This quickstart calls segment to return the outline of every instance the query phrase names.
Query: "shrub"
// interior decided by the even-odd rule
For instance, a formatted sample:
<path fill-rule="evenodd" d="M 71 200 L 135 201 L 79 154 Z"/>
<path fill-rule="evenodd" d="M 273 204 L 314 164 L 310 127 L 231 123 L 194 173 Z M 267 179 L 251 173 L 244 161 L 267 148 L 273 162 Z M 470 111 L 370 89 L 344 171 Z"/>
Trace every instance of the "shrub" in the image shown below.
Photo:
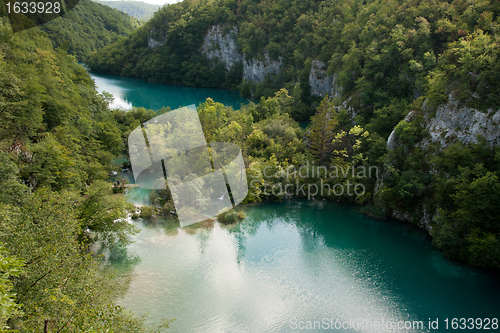
<path fill-rule="evenodd" d="M 154 207 L 148 206 L 142 206 L 141 209 L 139 217 L 144 218 L 152 218 L 154 213 Z"/>
<path fill-rule="evenodd" d="M 218 221 L 228 224 L 230 223 L 234 223 L 237 219 L 237 212 L 234 210 L 229 210 L 217 216 Z"/>

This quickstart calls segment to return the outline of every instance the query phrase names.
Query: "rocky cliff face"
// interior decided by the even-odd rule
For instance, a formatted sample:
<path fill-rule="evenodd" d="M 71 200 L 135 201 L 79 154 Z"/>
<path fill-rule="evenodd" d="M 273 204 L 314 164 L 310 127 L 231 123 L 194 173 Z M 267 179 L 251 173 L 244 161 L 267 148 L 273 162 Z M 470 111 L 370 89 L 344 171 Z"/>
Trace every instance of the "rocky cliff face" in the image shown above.
<path fill-rule="evenodd" d="M 228 32 L 224 33 L 224 28 L 218 25 L 209 28 L 200 51 L 209 59 L 213 59 L 217 58 L 224 63 L 226 70 L 230 70 L 235 65 L 243 61 L 243 55 L 239 52 L 239 48 L 236 42 L 238 31 L 236 27 L 232 27 Z"/>
<path fill-rule="evenodd" d="M 236 27 L 232 27 L 229 31 L 224 32 L 224 27 L 217 25 L 209 28 L 205 37 L 204 42 L 200 50 L 208 59 L 214 59 L 216 58 L 224 64 L 226 70 L 230 70 L 234 66 L 239 63 L 243 63 L 243 79 L 255 82 L 263 82 L 266 76 L 271 73 L 278 73 L 281 65 L 281 59 L 277 61 L 270 59 L 269 54 L 264 54 L 263 60 L 251 59 L 247 59 L 244 54 L 240 53 L 240 50 L 237 44 L 237 37 L 238 31 Z"/>
<path fill-rule="evenodd" d="M 269 54 L 264 54 L 264 59 L 263 61 L 255 59 L 247 60 L 246 58 L 243 63 L 244 67 L 243 72 L 243 79 L 246 80 L 256 82 L 263 82 L 266 76 L 271 73 L 278 73 L 280 69 L 281 65 L 281 58 L 277 61 L 270 59 Z"/>
<path fill-rule="evenodd" d="M 212 60 L 217 58 L 224 66 L 227 71 L 231 70 L 236 64 L 243 63 L 243 79 L 257 83 L 263 82 L 266 76 L 271 73 L 275 74 L 279 72 L 282 64 L 282 59 L 276 60 L 271 59 L 267 53 L 263 54 L 262 59 L 249 59 L 241 52 L 237 42 L 238 30 L 236 26 L 230 28 L 219 25 L 214 25 L 208 29 L 201 47 L 200 52 L 208 59 Z M 340 95 L 339 87 L 335 84 L 335 76 L 327 76 L 327 65 L 317 60 L 313 60 L 309 80 L 312 95 L 321 97 L 327 95 L 332 97 L 336 97 Z M 155 48 L 164 45 L 168 36 L 158 36 L 156 29 L 152 29 L 148 37 L 148 47 Z"/>
<path fill-rule="evenodd" d="M 164 45 L 167 38 L 167 36 L 166 34 L 159 39 L 156 39 L 152 36 L 155 36 L 157 33 L 156 29 L 153 28 L 150 32 L 147 40 L 148 42 L 148 46 L 149 48 L 153 48 Z"/>
<path fill-rule="evenodd" d="M 447 103 L 437 108 L 434 112 L 426 108 L 425 103 L 423 107 L 424 117 L 423 123 L 421 124 L 430 135 L 417 144 L 417 146 L 424 148 L 431 143 L 438 143 L 443 149 L 458 141 L 466 144 L 478 142 L 478 137 L 482 136 L 492 145 L 500 145 L 500 110 L 495 110 L 491 109 L 486 112 L 484 112 L 461 105 L 450 96 Z M 414 213 L 396 210 L 387 212 L 391 216 L 399 220 L 411 222 L 421 226 L 427 230 L 431 229 L 430 222 L 437 217 L 438 211 L 432 211 L 427 207 L 421 207 Z M 388 139 L 387 145 L 387 149 L 392 150 L 401 144 L 398 140 L 397 134 L 394 129 Z M 384 176 L 377 181 L 375 192 L 383 186 Z M 410 112 L 404 120 L 406 122 L 411 122 L 415 116 L 414 112 Z"/>
<path fill-rule="evenodd" d="M 430 142 L 439 143 L 442 148 L 445 148 L 457 141 L 457 140 L 465 144 L 474 143 L 478 143 L 478 137 L 481 136 L 493 145 L 500 145 L 500 110 L 489 109 L 488 111 L 484 112 L 461 105 L 450 96 L 447 103 L 437 108 L 435 113 L 428 111 L 424 103 L 423 110 L 425 114 L 423 125 L 430 136 L 417 145 L 423 147 L 427 146 Z M 398 144 L 397 136 L 394 129 L 387 141 L 387 149 L 394 149 Z M 414 113 L 410 112 L 407 116 L 404 121 L 409 122 L 413 119 Z"/>
<path fill-rule="evenodd" d="M 340 93 L 338 88 L 335 84 L 335 76 L 327 76 L 327 65 L 315 59 L 312 63 L 311 70 L 309 76 L 309 84 L 311 87 L 311 95 L 323 97 L 323 96 L 328 95 L 331 97 L 338 97 Z"/>
<path fill-rule="evenodd" d="M 480 135 L 493 145 L 500 145 L 500 110 L 495 110 L 491 109 L 486 112 L 481 111 L 462 106 L 461 108 L 458 102 L 454 100 L 450 97 L 449 102 L 437 109 L 435 116 L 427 120 L 426 128 L 429 132 L 431 137 L 430 140 L 434 142 L 438 142 L 444 147 L 458 140 L 465 144 L 477 142 Z"/>

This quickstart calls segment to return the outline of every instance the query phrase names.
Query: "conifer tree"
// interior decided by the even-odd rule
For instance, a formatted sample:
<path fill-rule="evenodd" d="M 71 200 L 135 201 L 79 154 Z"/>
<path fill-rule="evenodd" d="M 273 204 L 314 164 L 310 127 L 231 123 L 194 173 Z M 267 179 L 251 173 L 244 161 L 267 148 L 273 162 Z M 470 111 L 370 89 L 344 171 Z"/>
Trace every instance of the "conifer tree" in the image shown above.
<path fill-rule="evenodd" d="M 336 113 L 332 102 L 326 96 L 318 107 L 315 115 L 311 119 L 311 123 L 309 131 L 307 132 L 308 146 L 311 153 L 318 161 L 319 164 L 326 164 L 330 159 L 332 148 L 332 142 L 334 138 L 334 130 L 337 124 Z"/>

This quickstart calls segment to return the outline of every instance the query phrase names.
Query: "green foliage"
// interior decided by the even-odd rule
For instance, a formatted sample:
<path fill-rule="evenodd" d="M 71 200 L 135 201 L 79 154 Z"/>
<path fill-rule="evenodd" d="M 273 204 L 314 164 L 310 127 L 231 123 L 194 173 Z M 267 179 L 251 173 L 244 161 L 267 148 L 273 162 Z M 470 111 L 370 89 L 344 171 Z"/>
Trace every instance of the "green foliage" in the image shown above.
<path fill-rule="evenodd" d="M 19 277 L 23 270 L 24 262 L 15 258 L 14 256 L 9 255 L 9 252 L 2 246 L 0 246 L 0 325 L 2 325 L 0 328 L 1 331 L 8 329 L 7 320 L 12 317 L 21 313 L 20 310 L 21 306 L 15 302 L 15 298 L 16 294 L 12 292 L 13 286 L 12 282 L 10 279 L 14 277 Z"/>
<path fill-rule="evenodd" d="M 114 327 L 122 332 L 136 332 L 142 324 L 125 313 L 122 309 L 112 306 L 107 290 L 108 286 L 105 278 L 97 274 L 97 263 L 76 240 L 75 236 L 80 230 L 80 225 L 72 208 L 74 204 L 73 196 L 66 193 L 54 193 L 44 188 L 26 196 L 20 205 L 0 207 L 2 240 L 11 253 L 25 261 L 23 274 L 14 280 L 14 290 L 17 295 L 17 300 L 22 306 L 22 312 L 10 318 L 9 326 L 24 331 L 37 331 L 44 326 L 45 319 L 49 319 L 49 330 L 65 332 L 74 332 L 87 326 L 102 329 Z"/>
<path fill-rule="evenodd" d="M 394 128 L 399 141 L 405 144 L 413 145 L 421 139 L 423 134 L 423 130 L 419 122 L 415 121 L 405 122 L 407 121 L 400 121 L 398 125 Z"/>
<path fill-rule="evenodd" d="M 447 100 L 447 95 L 451 93 L 460 100 L 473 107 L 485 110 L 492 107 L 497 107 L 500 102 L 500 87 L 498 80 L 500 73 L 500 32 L 495 28 L 495 34 L 489 34 L 479 29 L 455 42 L 451 43 L 439 59 L 439 68 L 430 73 L 428 80 L 429 97 L 436 103 L 441 103 Z"/>
<path fill-rule="evenodd" d="M 106 247 L 111 247 L 116 243 L 126 245 L 130 243 L 129 235 L 139 232 L 125 219 L 127 215 L 126 203 L 123 197 L 112 196 L 109 182 L 100 181 L 96 181 L 87 188 L 81 201 L 78 207 L 78 218 L 81 222 L 83 230 L 88 230 L 98 233 L 100 239 Z"/>
<path fill-rule="evenodd" d="M 335 134 L 335 129 L 338 123 L 336 119 L 337 110 L 336 112 L 332 101 L 331 103 L 326 97 L 318 107 L 315 115 L 311 119 L 311 124 L 307 133 L 308 147 L 312 155 L 318 160 L 320 164 L 324 164 L 330 161 L 333 148 L 333 142 Z"/>
<path fill-rule="evenodd" d="M 137 19 L 146 21 L 150 19 L 153 15 L 161 6 L 161 5 L 150 4 L 139 1 L 99 1 L 99 3 L 103 4 L 118 10 L 127 14 Z"/>
<path fill-rule="evenodd" d="M 476 266 L 487 267 L 497 267 L 500 263 L 500 246 L 498 242 L 500 235 L 500 225 L 498 221 L 500 202 L 500 192 L 499 169 L 497 165 L 498 148 L 493 153 L 486 146 L 479 145 L 463 148 L 458 152 L 463 162 L 463 166 L 457 166 L 443 158 L 437 158 L 436 162 L 442 169 L 437 177 L 436 196 L 441 209 L 433 229 L 434 243 L 449 256 L 469 263 Z M 448 155 L 458 148 L 454 146 L 447 149 Z M 454 244 L 460 244 L 460 248 L 455 248 Z M 442 174 L 448 172 L 448 177 Z"/>
<path fill-rule="evenodd" d="M 151 218 L 153 217 L 155 212 L 155 208 L 151 206 L 143 206 L 140 208 L 140 212 L 139 217 L 142 218 L 147 218 L 145 219 Z"/>
<path fill-rule="evenodd" d="M 119 123 L 115 114 L 108 109 L 106 96 L 98 95 L 90 78 L 83 67 L 77 64 L 74 57 L 53 50 L 51 42 L 36 28 L 13 34 L 4 18 L 0 18 L 0 42 L 2 53 L 0 59 L 0 95 L 2 124 L 0 128 L 0 241 L 11 255 L 4 252 L 0 254 L 2 325 L 7 322 L 9 329 L 25 332 L 43 331 L 45 324 L 50 332 L 149 332 L 143 323 L 115 304 L 109 292 L 113 289 L 108 275 L 98 269 L 98 261 L 89 250 L 94 240 L 99 239 L 109 246 L 126 244 L 134 230 L 124 219 L 127 215 L 125 200 L 111 195 L 111 184 L 105 181 L 113 167 L 112 162 L 116 154 L 121 153 L 124 146 L 122 128 L 128 126 L 126 122 Z M 142 112 L 134 112 L 132 118 Z M 23 266 L 19 275 L 21 261 Z"/>
<path fill-rule="evenodd" d="M 378 202 L 387 210 L 399 210 L 413 213 L 417 223 L 424 206 L 432 215 L 437 210 L 432 225 L 433 244 L 439 248 L 447 256 L 474 266 L 487 267 L 497 267 L 500 263 L 500 248 L 498 243 L 500 227 L 498 220 L 500 202 L 499 191 L 500 187 L 498 162 L 500 157 L 499 148 L 494 148 L 488 143 L 480 141 L 479 143 L 466 145 L 458 142 L 444 149 L 437 149 L 431 146 L 426 150 L 411 147 L 415 142 L 413 138 L 414 129 L 408 125 L 404 128 L 408 131 L 405 145 L 396 148 L 388 156 L 387 174 L 382 187 L 377 195 Z"/>
<path fill-rule="evenodd" d="M 231 209 L 217 216 L 217 220 L 225 224 L 235 223 L 238 219 L 242 219 L 246 217 L 245 216 L 244 212 L 235 210 L 236 209 Z"/>
<path fill-rule="evenodd" d="M 203 56 L 198 51 L 203 41 L 204 33 L 211 24 L 223 23 L 227 11 L 224 7 L 218 8 L 211 3 L 201 2 L 183 2 L 185 3 L 166 6 L 160 9 L 151 20 L 146 23 L 143 29 L 139 29 L 131 34 L 129 38 L 121 40 L 90 56 L 86 62 L 92 69 L 100 71 L 144 78 L 159 82 L 164 82 L 194 86 L 234 88 L 241 82 L 243 65 L 234 66 L 230 71 L 225 71 L 223 65 L 216 60 L 210 62 Z M 164 44 L 154 48 L 148 48 L 148 42 L 151 38 Z M 162 24 L 168 22 L 166 26 Z"/>
<path fill-rule="evenodd" d="M 406 115 L 408 111 L 407 105 L 404 101 L 400 101 L 394 100 L 391 104 L 375 111 L 373 117 L 367 127 L 366 127 L 368 131 L 377 133 L 383 137 L 387 139 L 394 128 Z"/>
<path fill-rule="evenodd" d="M 41 29 L 46 32 L 53 43 L 55 48 L 59 47 L 76 57 L 80 61 L 84 61 L 92 51 L 95 51 L 118 40 L 123 37 L 127 36 L 133 31 L 140 26 L 140 23 L 135 19 L 120 11 L 90 0 L 79 0 L 78 4 L 70 11 L 63 16 L 48 22 L 41 26 Z"/>
<path fill-rule="evenodd" d="M 127 38 L 105 48 L 90 57 L 88 64 L 94 70 L 170 83 L 212 87 L 239 88 L 244 95 L 252 95 L 258 99 L 271 97 L 282 87 L 288 88 L 298 104 L 291 116 L 303 120 L 311 116 L 309 107 L 314 100 L 311 96 L 308 82 L 312 60 L 319 60 L 327 64 L 329 75 L 335 74 L 343 99 L 356 110 L 360 120 L 358 124 L 364 126 L 375 115 L 376 129 L 367 129 L 386 138 L 390 131 L 404 116 L 405 106 L 428 91 L 434 100 L 441 102 L 446 97 L 447 81 L 451 76 L 472 85 L 474 89 L 485 94 L 492 103 L 498 94 L 495 79 L 498 75 L 497 43 L 499 4 L 492 1 L 475 1 L 473 5 L 460 0 L 443 1 L 421 0 L 403 4 L 396 0 L 385 1 L 377 0 L 319 1 L 307 0 L 249 1 L 234 1 L 184 2 L 162 7 L 150 21 Z M 224 71 L 217 61 L 208 62 L 199 51 L 208 28 L 214 25 L 220 25 L 227 30 L 235 25 L 238 29 L 237 43 L 246 60 L 261 59 L 266 52 L 273 60 L 282 59 L 279 73 L 270 75 L 262 82 L 240 82 L 242 78 L 242 66 L 231 74 Z M 153 48 L 147 47 L 150 37 L 164 44 Z M 293 93 L 292 86 L 298 86 L 300 99 Z M 456 72 L 447 64 L 454 64 L 460 70 Z M 479 29 L 485 33 L 470 34 Z M 444 56 L 437 60 L 444 51 Z"/>

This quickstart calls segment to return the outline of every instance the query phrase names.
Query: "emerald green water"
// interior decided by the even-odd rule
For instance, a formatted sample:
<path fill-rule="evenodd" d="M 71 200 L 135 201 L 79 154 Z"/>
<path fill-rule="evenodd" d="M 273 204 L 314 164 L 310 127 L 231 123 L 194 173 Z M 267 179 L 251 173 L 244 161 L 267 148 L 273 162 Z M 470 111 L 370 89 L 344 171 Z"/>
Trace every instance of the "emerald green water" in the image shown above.
<path fill-rule="evenodd" d="M 134 270 L 134 276 L 125 296 L 119 303 L 141 315 L 149 312 L 148 322 L 157 323 L 163 318 L 176 318 L 169 332 L 294 332 L 294 323 L 330 319 L 344 321 L 363 319 L 373 322 L 423 321 L 426 327 L 418 329 L 391 330 L 362 327 L 358 329 L 337 329 L 336 332 L 444 332 L 445 318 L 492 318 L 500 314 L 500 289 L 497 277 L 446 260 L 432 245 L 426 233 L 411 226 L 395 222 L 378 221 L 358 213 L 353 207 L 322 201 L 293 201 L 278 203 L 269 203 L 243 208 L 248 216 L 238 224 L 228 227 L 215 224 L 203 227 L 179 228 L 177 222 L 160 220 L 146 225 L 140 220 L 134 222 L 141 230 L 128 250 L 142 259 Z M 439 318 L 440 330 L 427 329 L 429 319 Z"/>
<path fill-rule="evenodd" d="M 111 107 L 129 109 L 133 106 L 157 110 L 164 106 L 172 109 L 193 104 L 197 105 L 204 102 L 209 97 L 216 101 L 239 110 L 241 104 L 247 104 L 249 100 L 240 96 L 238 92 L 221 89 L 200 88 L 151 83 L 140 79 L 107 75 L 93 72 L 89 72 L 96 83 L 97 89 L 101 94 L 104 91 L 111 93 L 115 97 Z"/>
<path fill-rule="evenodd" d="M 392 221 L 378 221 L 358 213 L 354 207 L 319 201 L 294 201 L 267 203 L 243 208 L 248 216 L 236 225 L 227 227 L 217 224 L 180 228 L 177 222 L 159 220 L 150 224 L 140 219 L 133 222 L 141 231 L 128 248 L 128 255 L 140 257 L 140 262 L 134 268 L 130 285 L 119 303 L 139 315 L 149 313 L 147 323 L 158 324 L 163 319 L 175 318 L 169 332 L 364 332 L 449 332 L 453 318 L 498 318 L 500 314 L 500 291 L 499 276 L 457 264 L 446 259 L 432 246 L 427 233 L 408 225 Z M 232 92 L 152 84 L 140 80 L 92 74 L 99 90 L 111 92 L 118 103 L 155 109 L 165 106 L 175 107 L 204 101 L 206 97 L 237 107 L 245 101 Z M 425 327 L 397 330 L 377 327 L 382 321 L 394 323 L 401 321 L 422 321 Z M 356 328 L 322 329 L 314 326 L 332 320 L 341 323 L 363 319 L 365 324 Z M 147 191 L 136 189 L 126 196 L 133 203 L 147 204 Z M 429 329 L 429 319 L 439 321 L 439 329 Z M 449 329 L 445 329 L 445 318 L 449 318 Z M 373 322 L 371 328 L 365 321 Z"/>

